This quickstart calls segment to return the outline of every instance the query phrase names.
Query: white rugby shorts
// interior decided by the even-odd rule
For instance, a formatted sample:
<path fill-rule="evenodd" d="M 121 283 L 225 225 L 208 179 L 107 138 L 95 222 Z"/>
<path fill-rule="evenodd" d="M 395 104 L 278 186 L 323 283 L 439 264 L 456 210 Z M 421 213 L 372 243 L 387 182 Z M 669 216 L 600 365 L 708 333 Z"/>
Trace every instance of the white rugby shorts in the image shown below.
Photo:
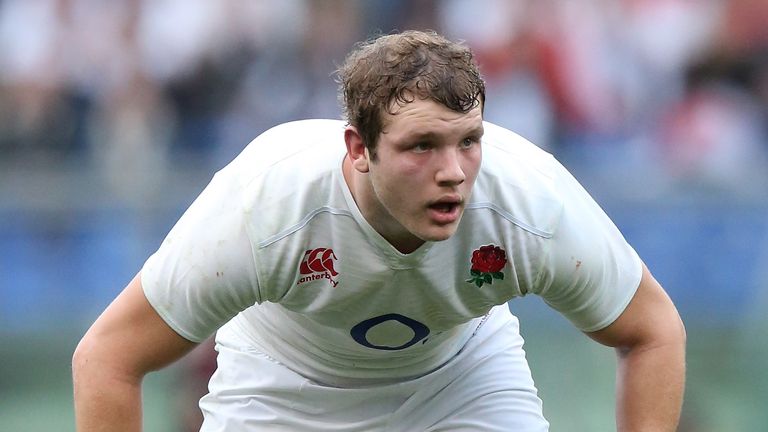
<path fill-rule="evenodd" d="M 209 393 L 201 399 L 200 406 L 204 416 L 202 432 L 243 431 L 333 431 L 338 432 L 351 431 L 495 431 L 546 432 L 549 426 L 542 413 L 542 403 L 537 394 L 525 356 L 517 318 L 510 313 L 505 304 L 495 308 L 461 352 L 439 369 L 421 377 L 403 382 L 359 388 L 341 388 L 326 386 L 307 379 L 243 342 L 228 326 L 217 333 L 218 367 L 209 384 Z"/>

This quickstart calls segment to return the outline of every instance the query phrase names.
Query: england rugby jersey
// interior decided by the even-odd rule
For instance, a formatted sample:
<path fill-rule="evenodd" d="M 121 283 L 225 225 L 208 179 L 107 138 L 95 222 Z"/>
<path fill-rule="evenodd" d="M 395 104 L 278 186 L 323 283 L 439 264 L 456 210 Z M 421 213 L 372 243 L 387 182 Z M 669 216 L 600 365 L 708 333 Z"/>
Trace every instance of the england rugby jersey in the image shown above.
<path fill-rule="evenodd" d="M 482 142 L 483 163 L 456 235 L 445 241 L 427 242 L 411 254 L 401 254 L 370 226 L 358 210 L 342 175 L 344 122 L 333 120 L 306 120 L 279 125 L 256 138 L 233 162 L 219 172 L 169 233 L 157 252 L 147 260 L 141 274 L 146 297 L 165 321 L 179 334 L 192 341 L 202 341 L 227 322 L 258 349 L 307 377 L 326 383 L 344 385 L 353 382 L 391 381 L 422 375 L 447 361 L 461 349 L 490 309 L 519 296 L 535 293 L 584 331 L 600 330 L 616 319 L 630 301 L 641 279 L 640 259 L 605 214 L 576 181 L 553 157 L 511 132 L 487 122 Z"/>

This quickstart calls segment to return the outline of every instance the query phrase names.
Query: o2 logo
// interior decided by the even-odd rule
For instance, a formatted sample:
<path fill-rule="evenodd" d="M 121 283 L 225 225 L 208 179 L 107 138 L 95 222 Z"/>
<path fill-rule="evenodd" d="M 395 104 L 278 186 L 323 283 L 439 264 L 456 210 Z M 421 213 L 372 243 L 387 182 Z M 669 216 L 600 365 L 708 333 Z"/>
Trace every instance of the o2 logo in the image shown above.
<path fill-rule="evenodd" d="M 365 320 L 356 325 L 350 330 L 350 334 L 356 342 L 366 347 L 381 350 L 393 351 L 405 349 L 421 341 L 425 340 L 430 333 L 430 329 L 422 323 L 411 318 L 395 313 L 378 316 Z M 370 330 L 379 325 L 390 321 L 395 321 L 410 328 L 413 332 L 413 337 L 408 341 L 398 346 L 378 345 L 369 341 L 368 334 Z"/>

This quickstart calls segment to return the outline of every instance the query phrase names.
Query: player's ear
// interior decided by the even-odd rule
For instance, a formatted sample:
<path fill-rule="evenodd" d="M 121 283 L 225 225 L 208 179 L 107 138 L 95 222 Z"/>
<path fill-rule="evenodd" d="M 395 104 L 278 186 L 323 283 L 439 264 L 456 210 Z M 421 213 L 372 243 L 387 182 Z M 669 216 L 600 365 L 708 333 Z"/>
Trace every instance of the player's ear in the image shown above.
<path fill-rule="evenodd" d="M 354 169 L 362 173 L 367 173 L 369 170 L 369 155 L 366 149 L 361 135 L 356 127 L 350 125 L 346 127 L 344 134 L 345 142 L 348 154 Z"/>

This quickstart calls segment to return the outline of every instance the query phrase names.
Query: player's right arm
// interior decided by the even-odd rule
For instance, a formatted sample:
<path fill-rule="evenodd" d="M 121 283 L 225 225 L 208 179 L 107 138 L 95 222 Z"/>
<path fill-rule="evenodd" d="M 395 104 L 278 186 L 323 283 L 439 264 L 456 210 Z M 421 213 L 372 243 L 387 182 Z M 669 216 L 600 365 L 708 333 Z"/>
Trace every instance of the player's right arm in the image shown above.
<path fill-rule="evenodd" d="M 142 379 L 147 373 L 163 368 L 188 353 L 196 344 L 182 337 L 168 326 L 146 299 L 142 287 L 140 275 L 137 275 L 88 330 L 76 348 L 72 361 L 76 425 L 79 432 L 112 431 L 140 431 L 142 426 L 141 387 Z"/>
<path fill-rule="evenodd" d="M 139 431 L 141 427 L 141 383 L 144 376 L 177 360 L 207 338 L 239 312 L 261 301 L 252 241 L 248 226 L 260 212 L 242 198 L 259 201 L 260 189 L 246 189 L 254 166 L 255 150 L 251 150 L 217 173 L 208 185 L 176 223 L 156 252 L 147 259 L 141 271 L 95 322 L 78 345 L 73 358 L 73 374 L 77 430 L 81 432 L 102 431 Z"/>

